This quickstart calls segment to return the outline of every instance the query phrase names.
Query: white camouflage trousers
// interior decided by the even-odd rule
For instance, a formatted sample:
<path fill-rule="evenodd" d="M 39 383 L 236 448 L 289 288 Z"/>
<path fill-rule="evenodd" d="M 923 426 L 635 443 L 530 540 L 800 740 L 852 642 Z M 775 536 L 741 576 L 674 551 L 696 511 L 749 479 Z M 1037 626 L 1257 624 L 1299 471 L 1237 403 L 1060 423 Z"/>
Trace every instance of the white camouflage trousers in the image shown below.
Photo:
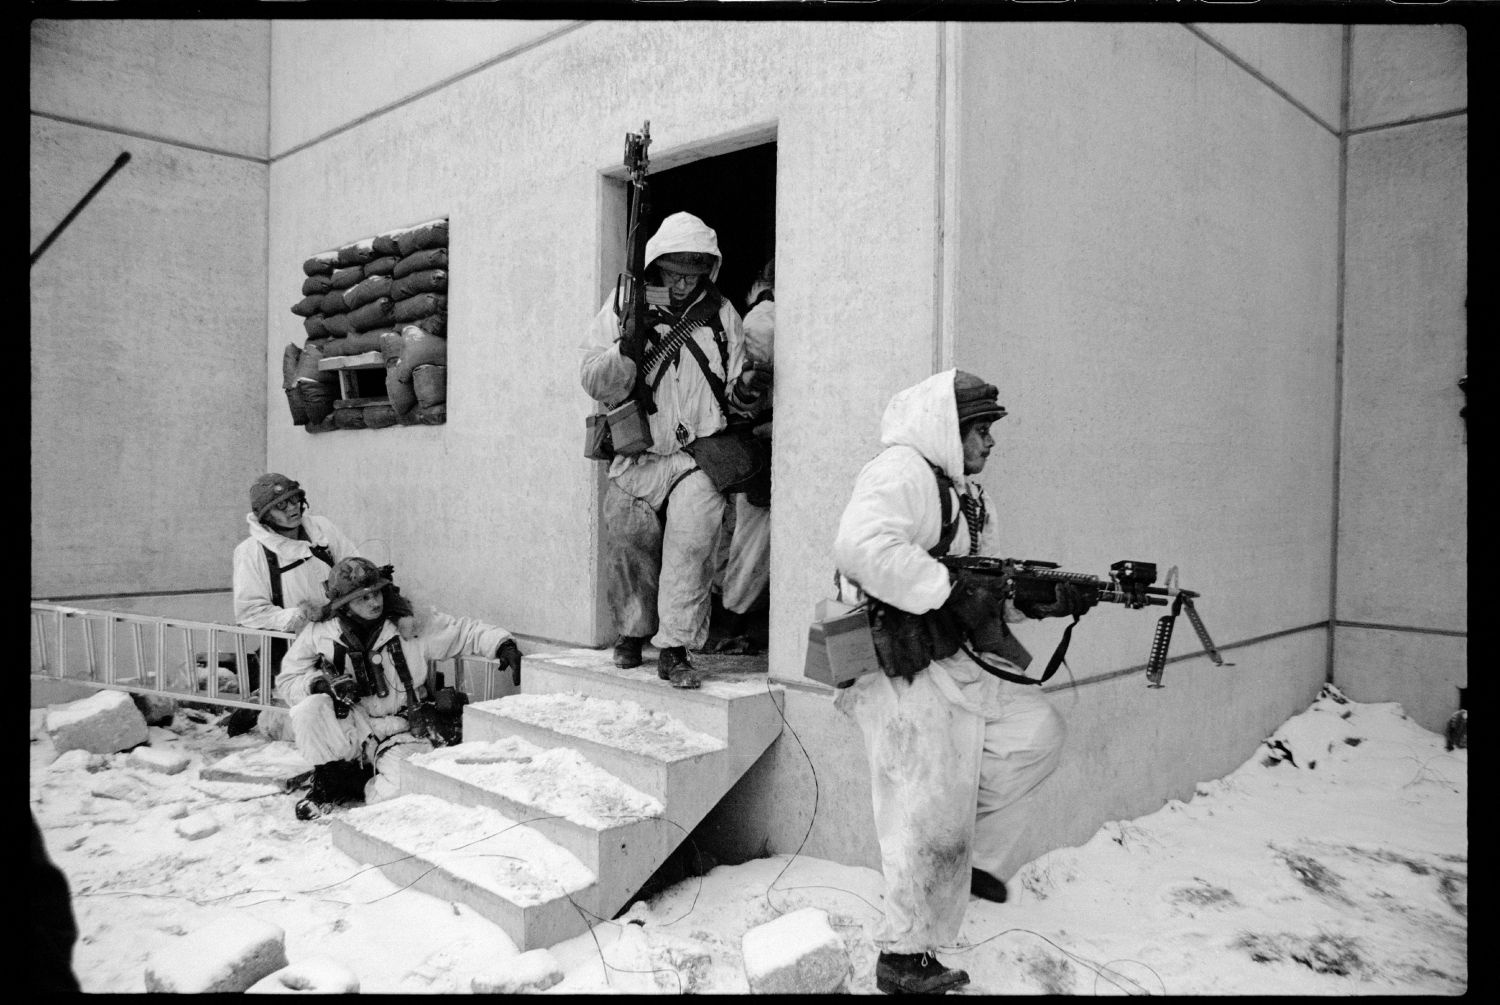
<path fill-rule="evenodd" d="M 411 735 L 407 718 L 398 715 L 370 716 L 356 705 L 343 720 L 336 716 L 332 700 L 328 694 L 319 693 L 310 695 L 288 709 L 297 752 L 310 764 L 317 765 L 337 760 L 352 761 L 363 759 L 374 766 L 375 776 L 365 784 L 366 803 L 373 803 L 397 795 L 395 776 L 396 763 L 418 753 L 433 749 L 431 742 Z"/>
<path fill-rule="evenodd" d="M 928 953 L 956 941 L 970 895 L 971 867 L 1008 880 L 1023 862 L 1015 860 L 1029 818 L 1030 794 L 1056 767 L 1065 735 L 1065 723 L 1039 688 L 1004 684 L 986 704 L 982 715 L 949 700 L 936 683 L 937 663 L 907 683 L 875 673 L 861 678 L 841 697 L 840 705 L 860 725 L 870 766 L 873 809 L 886 887 L 883 919 L 873 936 L 882 953 Z"/>
<path fill-rule="evenodd" d="M 707 642 L 716 547 L 726 501 L 703 472 L 694 468 L 674 483 L 665 499 L 665 520 L 658 519 L 652 498 L 635 498 L 612 481 L 605 495 L 607 592 L 618 630 L 623 635 L 649 637 L 656 647 L 683 646 L 694 650 Z"/>
<path fill-rule="evenodd" d="M 742 614 L 753 604 L 767 585 L 769 577 L 770 525 L 770 509 L 750 504 L 743 493 L 734 497 L 736 501 L 735 522 L 722 589 L 723 605 L 727 610 Z"/>

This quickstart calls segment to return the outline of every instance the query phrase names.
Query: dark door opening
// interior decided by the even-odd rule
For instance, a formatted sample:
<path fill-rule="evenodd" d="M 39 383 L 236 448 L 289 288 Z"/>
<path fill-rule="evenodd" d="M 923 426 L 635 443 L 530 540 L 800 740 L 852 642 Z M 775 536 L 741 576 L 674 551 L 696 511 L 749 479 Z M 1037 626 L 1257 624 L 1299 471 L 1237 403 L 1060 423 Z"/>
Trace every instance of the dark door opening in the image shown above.
<path fill-rule="evenodd" d="M 681 210 L 699 217 L 716 232 L 722 258 L 717 286 L 744 317 L 749 289 L 775 254 L 776 143 L 770 142 L 650 174 L 650 207 L 644 225 L 647 235 L 654 233 L 664 218 Z M 738 496 L 730 498 L 719 546 L 708 650 L 737 637 L 748 641 L 752 655 L 735 652 L 712 655 L 708 671 L 723 661 L 726 669 L 764 670 L 768 642 L 769 572 L 768 540 L 763 565 L 766 584 L 737 620 L 725 608 L 725 589 L 737 511 L 743 499 Z M 745 608 L 743 596 L 735 601 Z"/>
<path fill-rule="evenodd" d="M 717 285 L 743 315 L 748 288 L 775 252 L 775 223 L 776 143 L 769 143 L 650 174 L 650 208 L 645 231 L 651 235 L 666 216 L 683 210 L 697 216 L 716 231 L 723 259 Z"/>

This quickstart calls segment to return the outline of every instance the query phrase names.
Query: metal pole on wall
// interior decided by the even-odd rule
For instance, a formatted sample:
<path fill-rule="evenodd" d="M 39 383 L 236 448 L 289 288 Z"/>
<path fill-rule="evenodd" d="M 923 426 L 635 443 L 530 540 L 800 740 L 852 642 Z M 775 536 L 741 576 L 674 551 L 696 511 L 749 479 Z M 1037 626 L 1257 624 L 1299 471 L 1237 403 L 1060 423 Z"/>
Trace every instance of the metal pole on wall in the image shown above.
<path fill-rule="evenodd" d="M 31 254 L 29 263 L 33 266 L 52 243 L 112 177 L 120 169 L 131 159 L 130 152 L 122 152 L 111 166 L 65 217 Z"/>

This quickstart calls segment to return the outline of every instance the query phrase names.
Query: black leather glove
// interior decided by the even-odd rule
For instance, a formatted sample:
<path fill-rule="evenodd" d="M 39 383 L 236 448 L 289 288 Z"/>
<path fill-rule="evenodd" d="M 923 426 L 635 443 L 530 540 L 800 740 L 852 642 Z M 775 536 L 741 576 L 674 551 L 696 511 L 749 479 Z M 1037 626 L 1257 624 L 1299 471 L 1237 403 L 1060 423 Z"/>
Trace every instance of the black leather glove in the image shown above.
<path fill-rule="evenodd" d="M 1002 600 L 980 577 L 966 570 L 949 570 L 953 585 L 949 597 L 942 606 L 942 610 L 951 615 L 964 630 L 975 647 L 983 651 L 993 651 L 1005 634 Z"/>
<path fill-rule="evenodd" d="M 433 699 L 433 707 L 439 714 L 448 716 L 459 715 L 462 709 L 468 702 L 468 695 L 452 687 L 438 689 Z"/>
<path fill-rule="evenodd" d="M 619 350 L 622 355 L 638 363 L 642 360 L 644 353 L 644 332 L 636 331 L 635 317 L 634 312 L 629 312 L 621 321 L 621 335 L 619 341 Z"/>
<path fill-rule="evenodd" d="M 435 742 L 439 740 L 440 736 L 433 707 L 428 703 L 424 702 L 413 709 L 407 709 L 405 714 L 411 734 L 419 738 L 431 740 Z"/>
<path fill-rule="evenodd" d="M 1086 591 L 1082 590 L 1075 584 L 1067 582 L 1058 582 L 1055 587 L 1053 601 L 1049 603 L 1021 603 L 1017 605 L 1026 616 L 1036 619 L 1051 617 L 1080 617 L 1098 603 L 1097 595 L 1092 590 Z"/>
<path fill-rule="evenodd" d="M 773 372 L 770 364 L 753 361 L 747 361 L 738 379 L 737 397 L 741 402 L 749 403 L 758 401 L 772 386 Z"/>
<path fill-rule="evenodd" d="M 512 685 L 519 688 L 521 681 L 521 670 L 522 654 L 513 639 L 507 639 L 496 649 L 495 658 L 510 668 L 512 676 Z"/>

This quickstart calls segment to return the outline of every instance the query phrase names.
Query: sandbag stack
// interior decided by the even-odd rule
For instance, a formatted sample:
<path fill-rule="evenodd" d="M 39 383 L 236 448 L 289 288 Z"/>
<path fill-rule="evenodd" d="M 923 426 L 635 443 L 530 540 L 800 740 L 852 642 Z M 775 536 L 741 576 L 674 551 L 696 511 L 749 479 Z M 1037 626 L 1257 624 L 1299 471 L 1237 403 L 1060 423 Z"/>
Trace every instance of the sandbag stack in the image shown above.
<path fill-rule="evenodd" d="M 354 242 L 314 256 L 303 262 L 302 298 L 290 310 L 301 317 L 308 337 L 304 350 L 288 344 L 283 360 L 283 381 L 294 423 L 314 433 L 336 428 L 380 428 L 397 424 L 442 424 L 446 418 L 446 345 L 448 220 L 440 218 Z M 360 408 L 332 408 L 338 397 L 338 373 L 318 370 L 318 362 L 329 357 L 357 355 L 379 350 L 385 360 L 388 404 L 373 404 Z"/>

